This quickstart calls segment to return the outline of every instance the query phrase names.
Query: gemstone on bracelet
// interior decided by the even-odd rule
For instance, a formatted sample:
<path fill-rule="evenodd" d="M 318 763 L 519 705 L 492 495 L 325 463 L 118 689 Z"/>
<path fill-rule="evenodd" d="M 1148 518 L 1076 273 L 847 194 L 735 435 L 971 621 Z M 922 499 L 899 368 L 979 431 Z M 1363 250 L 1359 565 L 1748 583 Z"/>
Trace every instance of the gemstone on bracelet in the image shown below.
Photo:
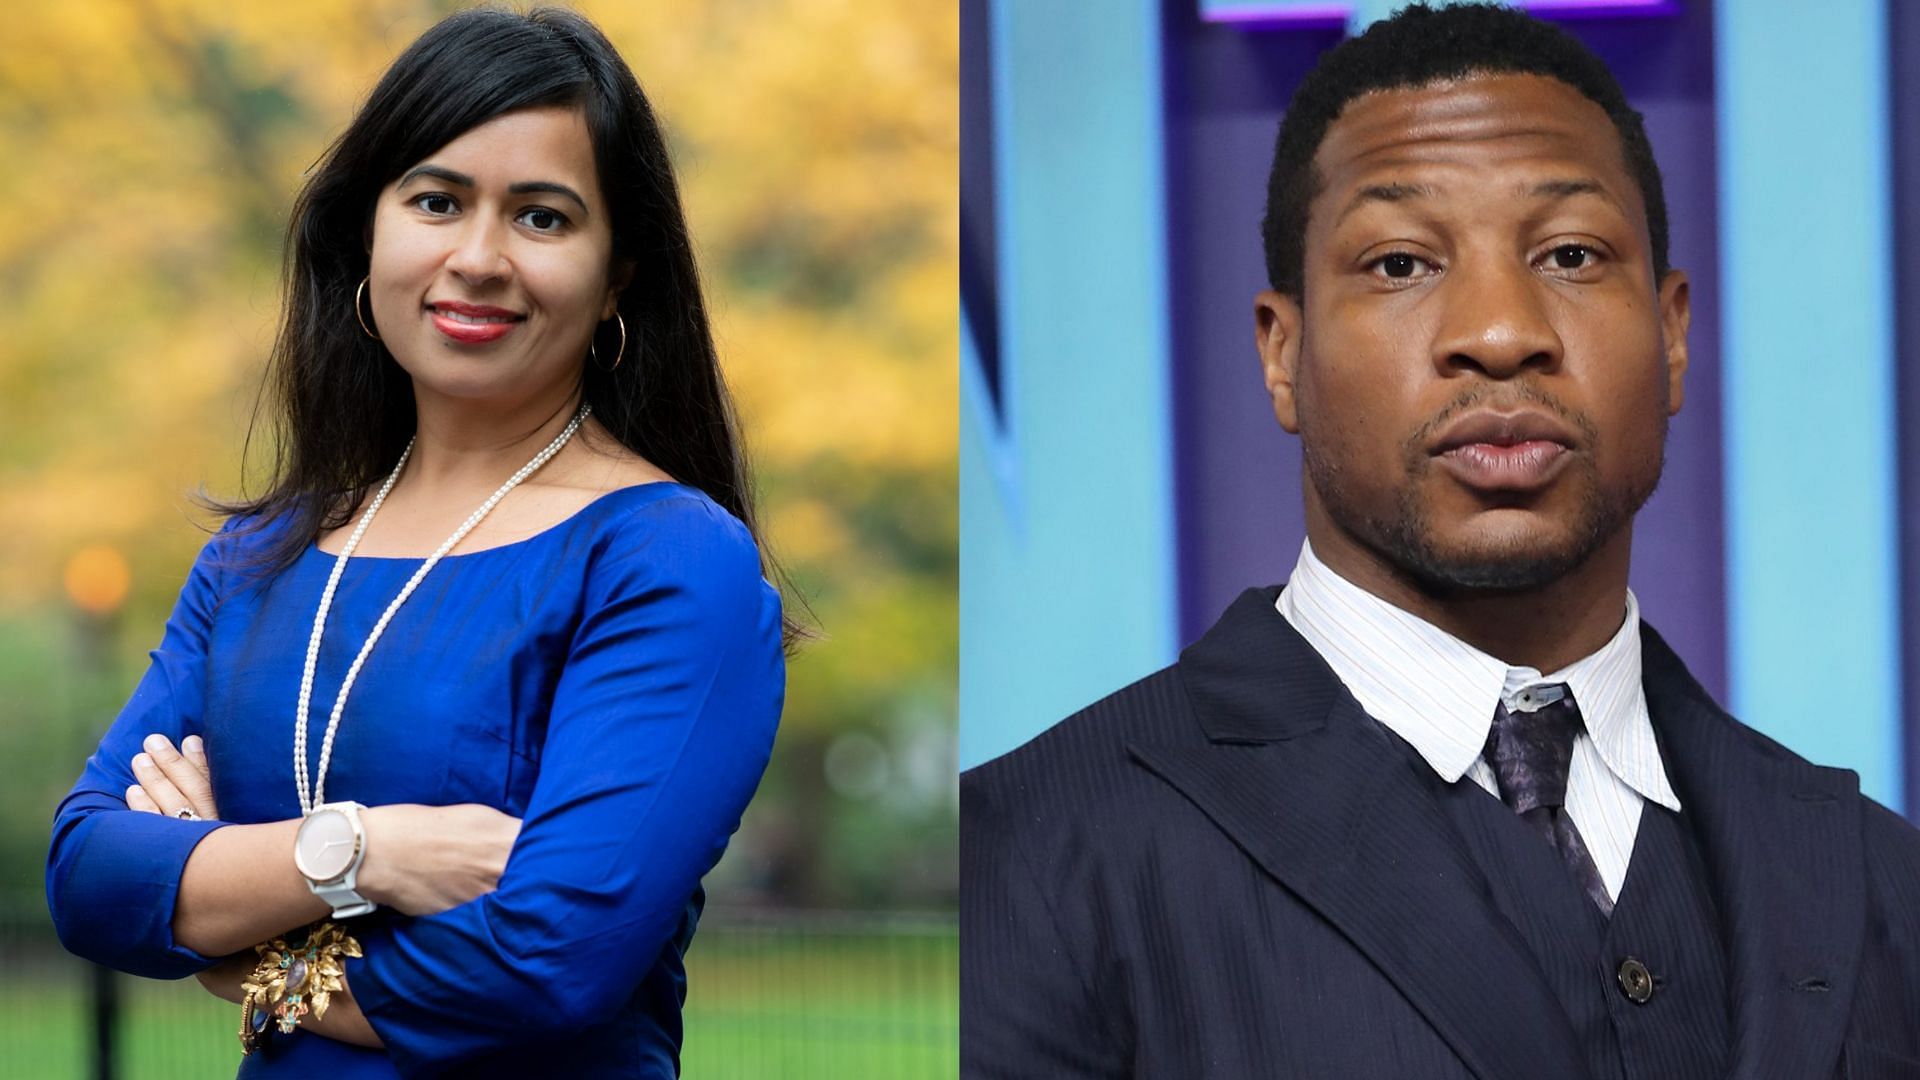
<path fill-rule="evenodd" d="M 271 1017 L 270 1013 L 263 1009 L 256 1009 L 251 1015 L 251 1027 L 256 1033 L 264 1031 Z"/>
<path fill-rule="evenodd" d="M 307 974 L 307 962 L 303 959 L 298 959 L 293 962 L 287 976 L 287 986 L 292 989 L 303 985 Z"/>

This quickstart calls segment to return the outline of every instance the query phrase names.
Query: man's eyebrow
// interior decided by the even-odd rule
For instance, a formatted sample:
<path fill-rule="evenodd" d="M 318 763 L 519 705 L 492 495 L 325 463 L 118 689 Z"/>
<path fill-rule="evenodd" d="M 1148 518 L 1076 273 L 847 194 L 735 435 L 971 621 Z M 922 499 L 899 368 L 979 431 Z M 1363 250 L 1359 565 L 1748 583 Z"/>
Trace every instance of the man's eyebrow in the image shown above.
<path fill-rule="evenodd" d="M 547 193 L 556 194 L 570 199 L 578 205 L 583 215 L 587 215 L 589 211 L 581 195 L 570 186 L 550 181 L 523 181 L 509 185 L 508 194 Z M 404 175 L 398 186 L 403 187 L 417 178 L 432 177 L 454 185 L 470 188 L 477 186 L 471 176 L 440 166 L 428 164 L 416 167 Z"/>
<path fill-rule="evenodd" d="M 1521 185 L 1521 194 L 1529 198 L 1558 200 L 1585 195 L 1592 195 L 1619 206 L 1619 201 L 1605 185 L 1592 178 L 1577 177 L 1573 178 L 1559 178 L 1543 181 L 1530 185 Z"/>
<path fill-rule="evenodd" d="M 1386 183 L 1369 185 L 1360 188 L 1335 219 L 1335 224 L 1363 205 L 1374 202 L 1394 203 L 1436 196 L 1439 188 L 1426 184 Z"/>

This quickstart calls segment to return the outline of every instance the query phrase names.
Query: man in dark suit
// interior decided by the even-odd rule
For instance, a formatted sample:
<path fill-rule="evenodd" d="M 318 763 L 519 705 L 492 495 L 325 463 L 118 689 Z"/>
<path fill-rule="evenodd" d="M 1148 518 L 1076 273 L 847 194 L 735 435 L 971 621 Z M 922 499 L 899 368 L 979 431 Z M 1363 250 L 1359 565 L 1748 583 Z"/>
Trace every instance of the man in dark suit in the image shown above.
<path fill-rule="evenodd" d="M 1661 180 L 1639 119 L 1599 60 L 1560 31 L 1504 8 L 1410 9 L 1331 51 L 1293 99 L 1279 134 L 1264 228 L 1272 289 L 1256 300 L 1258 348 L 1278 422 L 1303 440 L 1308 542 L 1286 587 L 1248 590 L 1179 661 L 962 777 L 962 1074 L 969 1077 L 1465 1077 L 1494 1078 L 1920 1077 L 1920 832 L 1860 794 L 1855 773 L 1814 766 L 1724 714 L 1641 618 L 1627 582 L 1633 517 L 1658 482 L 1668 418 L 1680 409 L 1687 361 L 1688 279 L 1668 266 Z"/>

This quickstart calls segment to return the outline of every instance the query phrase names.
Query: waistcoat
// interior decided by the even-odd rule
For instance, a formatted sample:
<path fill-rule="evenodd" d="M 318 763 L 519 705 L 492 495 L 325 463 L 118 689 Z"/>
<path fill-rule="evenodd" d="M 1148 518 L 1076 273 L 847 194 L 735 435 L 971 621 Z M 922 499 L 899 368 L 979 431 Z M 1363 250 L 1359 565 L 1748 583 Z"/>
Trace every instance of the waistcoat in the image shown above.
<path fill-rule="evenodd" d="M 1501 801 L 1467 778 L 1448 785 L 1429 770 L 1437 799 L 1489 887 L 1492 901 L 1536 963 L 1567 1016 L 1595 1078 L 1635 1080 L 1707 1080 L 1724 1076 L 1730 1044 L 1726 960 L 1710 877 L 1686 818 L 1650 801 L 1644 805 L 1628 869 L 1611 918 L 1604 916 L 1581 889 L 1555 850 Z"/>

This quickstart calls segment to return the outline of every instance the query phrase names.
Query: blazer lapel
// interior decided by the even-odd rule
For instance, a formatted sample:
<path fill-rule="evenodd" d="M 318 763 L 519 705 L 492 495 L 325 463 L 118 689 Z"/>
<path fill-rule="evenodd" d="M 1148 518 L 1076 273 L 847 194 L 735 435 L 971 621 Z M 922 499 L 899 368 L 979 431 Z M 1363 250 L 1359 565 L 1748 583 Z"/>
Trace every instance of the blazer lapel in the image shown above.
<path fill-rule="evenodd" d="M 1856 773 L 1813 766 L 1742 726 L 1717 707 L 1652 628 L 1643 628 L 1643 680 L 1666 768 L 1694 828 L 1713 878 L 1728 951 L 1733 1052 L 1729 1076 L 1829 1077 L 1837 1068 L 1864 936 L 1865 882 L 1861 804 Z"/>
<path fill-rule="evenodd" d="M 1178 668 L 1209 741 L 1204 745 L 1131 745 L 1135 758 L 1185 795 L 1270 875 L 1337 927 L 1386 975 L 1482 1080 L 1530 1080 L 1543 1076 L 1578 1078 L 1589 1075 L 1569 1023 L 1516 932 L 1496 910 L 1484 879 L 1454 836 L 1428 789 L 1384 731 L 1362 711 L 1319 657 L 1272 607 L 1277 588 L 1245 592 L 1209 634 L 1183 653 Z"/>

